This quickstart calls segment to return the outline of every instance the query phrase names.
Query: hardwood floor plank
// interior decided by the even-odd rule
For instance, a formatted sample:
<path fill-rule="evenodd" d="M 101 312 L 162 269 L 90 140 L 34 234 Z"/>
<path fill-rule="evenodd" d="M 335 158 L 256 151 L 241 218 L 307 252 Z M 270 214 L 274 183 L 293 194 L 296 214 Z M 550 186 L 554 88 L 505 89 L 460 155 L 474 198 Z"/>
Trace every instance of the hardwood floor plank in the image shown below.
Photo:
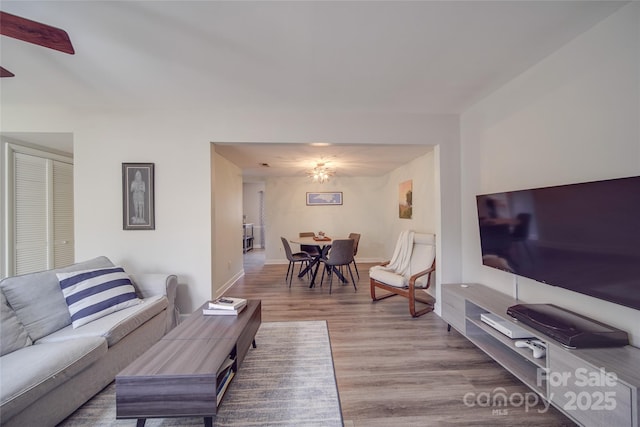
<path fill-rule="evenodd" d="M 398 296 L 372 303 L 369 292 L 368 264 L 359 263 L 360 278 L 355 293 L 352 284 L 344 285 L 334 280 L 333 291 L 330 296 L 327 282 L 321 287 L 309 288 L 307 279 L 294 277 L 290 289 L 285 282 L 286 265 L 264 265 L 263 251 L 255 250 L 245 253 L 245 275 L 225 294 L 233 296 L 262 300 L 262 321 L 327 320 L 345 426 L 363 427 L 392 426 L 575 426 L 572 422 L 553 407 L 547 407 L 541 402 L 527 407 L 519 398 L 533 400 L 537 395 L 456 331 L 447 332 L 447 324 L 433 312 L 416 319 L 410 317 L 407 299 Z M 486 403 L 497 391 L 502 391 L 515 400 L 507 406 L 491 406 Z"/>

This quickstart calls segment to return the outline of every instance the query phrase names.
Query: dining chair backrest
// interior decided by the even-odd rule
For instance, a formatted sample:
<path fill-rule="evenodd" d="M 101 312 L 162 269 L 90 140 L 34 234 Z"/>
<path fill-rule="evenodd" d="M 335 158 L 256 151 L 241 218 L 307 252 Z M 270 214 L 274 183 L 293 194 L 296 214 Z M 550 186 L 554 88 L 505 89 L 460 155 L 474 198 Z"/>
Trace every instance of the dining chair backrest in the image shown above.
<path fill-rule="evenodd" d="M 282 242 L 284 247 L 285 253 L 288 260 L 291 261 L 293 260 L 293 256 L 291 248 L 289 244 L 289 243 L 285 237 L 281 237 Z"/>
<path fill-rule="evenodd" d="M 344 265 L 350 264 L 353 260 L 354 254 L 354 239 L 336 239 L 331 241 L 331 249 L 328 254 L 327 258 L 326 263 L 333 266 Z"/>
<path fill-rule="evenodd" d="M 349 239 L 353 239 L 354 241 L 354 256 L 356 256 L 357 255 L 359 242 L 361 235 L 358 233 L 350 233 L 348 237 Z"/>
<path fill-rule="evenodd" d="M 320 255 L 320 251 L 318 246 L 314 245 L 305 245 L 301 244 L 300 246 L 300 250 L 308 253 L 313 256 L 317 256 Z M 314 237 L 316 233 L 312 232 L 300 232 L 298 237 Z"/>

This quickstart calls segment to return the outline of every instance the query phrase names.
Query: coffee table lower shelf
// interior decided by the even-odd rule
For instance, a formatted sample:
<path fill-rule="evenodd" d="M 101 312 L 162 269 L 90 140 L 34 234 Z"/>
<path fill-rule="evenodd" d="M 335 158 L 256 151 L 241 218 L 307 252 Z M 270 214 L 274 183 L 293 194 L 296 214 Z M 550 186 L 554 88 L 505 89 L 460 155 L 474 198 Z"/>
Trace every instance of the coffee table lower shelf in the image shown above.
<path fill-rule="evenodd" d="M 259 300 L 249 300 L 246 308 L 237 316 L 204 316 L 200 308 L 125 369 L 116 376 L 116 418 L 121 419 L 137 419 L 137 426 L 144 426 L 146 418 L 203 417 L 205 426 L 211 426 L 225 391 L 240 366 L 254 339 L 261 322 L 261 304 Z"/>

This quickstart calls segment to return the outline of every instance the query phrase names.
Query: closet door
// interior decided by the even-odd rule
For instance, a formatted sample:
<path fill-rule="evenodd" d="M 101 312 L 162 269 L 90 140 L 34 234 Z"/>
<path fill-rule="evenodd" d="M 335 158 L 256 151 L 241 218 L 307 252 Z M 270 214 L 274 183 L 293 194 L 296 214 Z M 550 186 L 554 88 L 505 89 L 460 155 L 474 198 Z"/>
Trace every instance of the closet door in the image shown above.
<path fill-rule="evenodd" d="M 48 269 L 48 182 L 47 159 L 15 152 L 14 160 L 14 270 L 13 274 L 18 275 Z"/>
<path fill-rule="evenodd" d="M 73 202 L 73 164 L 52 160 L 53 172 L 53 198 L 52 208 L 53 231 L 52 242 L 53 268 L 69 265 L 74 263 L 74 222 L 73 211 L 74 207 Z"/>
<path fill-rule="evenodd" d="M 18 275 L 68 265 L 74 262 L 73 207 L 73 166 L 70 159 L 33 150 L 12 150 L 12 168 L 9 178 L 12 182 L 11 189 L 9 227 L 12 233 L 8 250 L 10 257 L 8 275 Z"/>

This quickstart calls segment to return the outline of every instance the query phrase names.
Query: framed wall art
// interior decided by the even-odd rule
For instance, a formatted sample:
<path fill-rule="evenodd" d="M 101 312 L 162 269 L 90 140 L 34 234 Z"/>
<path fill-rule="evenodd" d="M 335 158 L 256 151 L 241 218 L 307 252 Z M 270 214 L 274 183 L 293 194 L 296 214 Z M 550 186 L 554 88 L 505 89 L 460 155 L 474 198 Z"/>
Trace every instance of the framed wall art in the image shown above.
<path fill-rule="evenodd" d="M 123 230 L 155 230 L 155 217 L 154 194 L 155 189 L 154 174 L 154 163 L 122 163 L 123 201 Z"/>
<path fill-rule="evenodd" d="M 398 201 L 399 209 L 399 218 L 404 219 L 412 219 L 412 180 L 408 180 L 399 184 L 399 197 Z"/>
<path fill-rule="evenodd" d="M 343 192 L 306 192 L 306 205 L 309 206 L 332 205 L 343 205 Z"/>

